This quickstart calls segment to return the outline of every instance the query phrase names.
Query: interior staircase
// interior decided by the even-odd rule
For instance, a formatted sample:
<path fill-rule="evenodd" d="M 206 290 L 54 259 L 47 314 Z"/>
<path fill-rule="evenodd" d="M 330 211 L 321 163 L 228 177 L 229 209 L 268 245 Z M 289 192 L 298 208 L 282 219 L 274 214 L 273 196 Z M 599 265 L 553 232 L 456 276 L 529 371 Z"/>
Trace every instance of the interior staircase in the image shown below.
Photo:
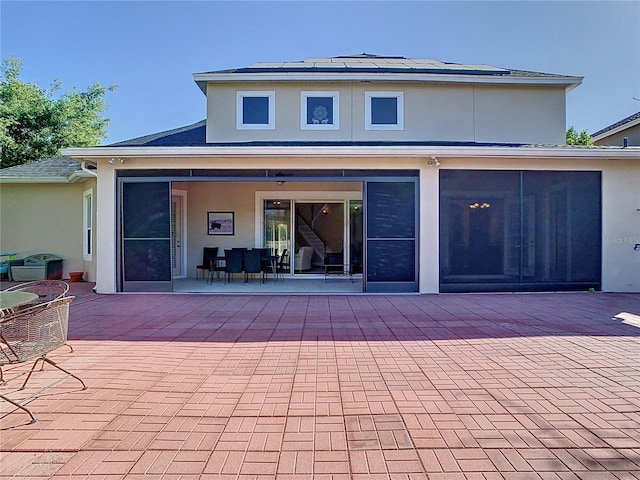
<path fill-rule="evenodd" d="M 308 245 L 312 247 L 314 252 L 312 259 L 312 264 L 317 265 L 323 265 L 326 253 L 332 253 L 331 249 L 325 246 L 324 242 L 316 233 L 303 217 L 298 214 L 297 217 L 297 232 L 305 241 Z"/>

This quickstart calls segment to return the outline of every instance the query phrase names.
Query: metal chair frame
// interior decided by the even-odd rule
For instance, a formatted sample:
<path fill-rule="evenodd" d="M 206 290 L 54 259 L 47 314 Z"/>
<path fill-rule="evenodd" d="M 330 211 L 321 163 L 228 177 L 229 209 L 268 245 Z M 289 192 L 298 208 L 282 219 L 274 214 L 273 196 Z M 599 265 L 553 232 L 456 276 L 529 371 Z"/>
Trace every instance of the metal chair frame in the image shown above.
<path fill-rule="evenodd" d="M 2 365 L 17 364 L 34 360 L 32 367 L 20 389 L 23 390 L 41 360 L 43 368 L 46 362 L 77 380 L 82 384 L 83 390 L 87 388 L 84 382 L 77 376 L 61 367 L 46 355 L 59 347 L 66 345 L 68 329 L 69 306 L 75 297 L 71 296 L 61 296 L 45 303 L 30 305 L 20 308 L 0 311 L 0 384 L 6 383 L 2 375 Z M 37 419 L 28 408 L 0 394 L 0 399 L 7 401 L 30 415 L 32 424 Z"/>
<path fill-rule="evenodd" d="M 25 306 L 31 306 L 51 301 L 66 295 L 69 290 L 69 286 L 66 282 L 59 280 L 38 280 L 24 283 L 20 283 L 6 289 L 5 291 L 22 291 L 37 294 L 39 298 Z"/>

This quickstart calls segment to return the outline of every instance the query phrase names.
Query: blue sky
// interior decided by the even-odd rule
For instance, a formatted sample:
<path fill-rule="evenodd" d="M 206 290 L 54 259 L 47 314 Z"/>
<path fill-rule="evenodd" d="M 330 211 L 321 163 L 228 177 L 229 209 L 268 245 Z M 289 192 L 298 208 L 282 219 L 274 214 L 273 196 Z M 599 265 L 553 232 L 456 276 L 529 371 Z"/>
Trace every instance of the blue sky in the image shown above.
<path fill-rule="evenodd" d="M 91 84 L 118 85 L 118 90 L 107 95 L 108 109 L 105 115 L 111 119 L 105 144 L 190 124 L 205 118 L 205 97 L 193 81 L 192 73 L 246 66 L 262 61 L 292 61 L 312 57 L 326 57 L 365 52 L 464 63 L 472 63 L 585 77 L 583 83 L 567 95 L 567 124 L 591 133 L 640 110 L 640 75 L 640 1 L 613 2 L 607 1 L 578 2 L 536 1 L 465 2 L 407 1 L 292 1 L 288 2 L 142 1 L 52 1 L 42 2 L 1 0 L 0 9 L 2 58 L 12 55 L 23 60 L 22 79 L 46 87 L 59 78 L 65 91 L 74 87 L 83 90 Z"/>

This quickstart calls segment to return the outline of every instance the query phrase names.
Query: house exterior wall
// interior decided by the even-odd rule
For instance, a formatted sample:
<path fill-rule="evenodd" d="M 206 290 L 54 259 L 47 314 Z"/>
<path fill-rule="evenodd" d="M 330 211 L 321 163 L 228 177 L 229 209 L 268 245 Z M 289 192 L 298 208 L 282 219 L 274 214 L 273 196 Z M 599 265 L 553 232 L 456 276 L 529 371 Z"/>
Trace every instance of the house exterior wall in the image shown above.
<path fill-rule="evenodd" d="M 603 225 L 603 269 L 602 290 L 614 292 L 640 292 L 640 250 L 634 250 L 635 245 L 640 245 L 640 167 L 637 161 L 618 161 L 604 167 L 602 179 L 603 183 L 602 211 Z"/>
<path fill-rule="evenodd" d="M 594 142 L 595 145 L 608 146 L 616 146 L 620 147 L 623 146 L 624 137 L 628 138 L 628 146 L 640 146 L 640 123 L 634 126 L 613 134 L 602 139 Z"/>
<path fill-rule="evenodd" d="M 410 169 L 420 171 L 420 184 L 419 279 L 420 293 L 437 293 L 439 289 L 438 173 L 440 169 L 602 171 L 602 290 L 607 291 L 640 292 L 640 251 L 634 251 L 634 245 L 640 242 L 640 170 L 637 160 L 584 159 L 579 156 L 572 158 L 530 158 L 484 157 L 470 158 L 437 156 L 442 165 L 438 168 L 426 161 L 429 156 L 426 150 L 423 156 L 391 157 L 300 156 L 264 158 L 260 156 L 227 158 L 207 157 L 195 159 L 151 158 L 129 161 L 117 168 L 171 168 L 178 164 L 183 168 L 225 168 L 234 169 L 240 165 L 248 169 L 256 168 L 295 169 L 299 167 L 325 169 L 337 168 Z M 254 245 L 255 228 L 251 220 L 255 217 L 254 195 L 257 190 L 270 190 L 266 182 L 215 183 L 216 189 L 207 183 L 174 182 L 173 188 L 188 191 L 188 268 L 193 270 L 193 265 L 200 264 L 203 246 Z M 101 213 L 99 226 L 98 293 L 115 293 L 116 257 L 115 179 L 113 166 L 100 162 L 99 167 L 98 209 Z M 206 232 L 206 212 L 211 210 L 236 211 L 236 236 L 230 238 L 208 236 Z M 304 183 L 298 188 L 324 190 L 339 188 L 335 183 L 319 183 L 315 185 Z M 293 188 L 287 181 L 287 190 Z"/>
<path fill-rule="evenodd" d="M 429 141 L 490 142 L 537 144 L 565 144 L 565 88 L 520 86 L 463 85 L 443 84 L 422 85 L 405 83 L 325 83 L 316 86 L 308 84 L 257 83 L 253 84 L 209 84 L 207 88 L 207 142 L 288 141 Z M 302 130 L 300 124 L 301 90 L 338 91 L 340 107 L 339 130 Z M 236 91 L 275 91 L 275 130 L 236 130 L 236 95 Z M 365 95 L 367 91 L 404 92 L 404 130 L 365 130 Z"/>
<path fill-rule="evenodd" d="M 85 271 L 84 280 L 94 281 L 96 270 L 95 263 L 96 255 L 94 247 L 93 260 L 89 261 L 83 259 L 83 193 L 90 188 L 95 188 L 95 179 L 81 183 L 71 184 L 36 184 L 2 183 L 2 201 L 0 207 L 0 251 L 5 252 L 16 252 L 18 259 L 35 253 L 52 253 L 63 258 L 63 278 L 69 279 L 69 271 Z M 96 246 L 96 236 L 94 227 L 93 245 Z M 96 219 L 94 201 L 94 220 Z"/>
<path fill-rule="evenodd" d="M 514 142 L 519 143 L 560 145 L 565 143 L 565 127 L 566 123 L 565 112 L 565 94 L 564 89 L 541 88 L 475 86 L 474 91 L 474 106 L 475 142 Z"/>

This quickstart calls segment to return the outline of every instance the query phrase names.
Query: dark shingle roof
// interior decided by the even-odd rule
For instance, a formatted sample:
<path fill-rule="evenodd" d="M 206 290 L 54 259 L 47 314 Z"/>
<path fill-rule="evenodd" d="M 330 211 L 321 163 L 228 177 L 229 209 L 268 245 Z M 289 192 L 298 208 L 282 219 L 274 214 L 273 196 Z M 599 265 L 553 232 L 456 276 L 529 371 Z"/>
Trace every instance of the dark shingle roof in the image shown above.
<path fill-rule="evenodd" d="M 591 146 L 587 147 L 564 145 L 529 144 L 525 143 L 450 141 L 438 140 L 410 141 L 260 141 L 207 143 L 205 133 L 205 120 L 194 124 L 105 146 L 103 148 L 112 147 L 306 147 L 377 146 L 424 146 L 481 147 L 510 147 L 514 148 L 523 147 L 554 148 L 558 149 L 579 148 L 593 150 L 614 149 L 619 147 L 601 146 Z"/>
<path fill-rule="evenodd" d="M 109 147 L 130 146 L 206 146 L 206 121 L 203 120 L 190 125 L 131 139 L 108 145 Z"/>
<path fill-rule="evenodd" d="M 631 115 L 619 121 L 600 130 L 592 134 L 591 133 L 591 137 L 595 137 L 607 132 L 613 130 L 626 124 L 634 121 L 640 119 L 640 112 L 636 113 Z"/>
<path fill-rule="evenodd" d="M 81 168 L 81 164 L 76 160 L 66 157 L 54 157 L 2 169 L 0 169 L 0 177 L 24 177 L 57 178 L 67 178 L 75 173 L 84 173 Z"/>
<path fill-rule="evenodd" d="M 312 141 L 259 141 L 237 142 L 206 142 L 206 121 L 203 120 L 194 124 L 170 130 L 119 142 L 105 147 L 211 147 L 222 146 L 231 147 L 296 146 L 382 146 L 386 145 L 405 146 L 426 146 L 430 145 L 437 146 L 519 146 L 523 144 L 507 143 L 483 143 L 439 141 Z"/>

